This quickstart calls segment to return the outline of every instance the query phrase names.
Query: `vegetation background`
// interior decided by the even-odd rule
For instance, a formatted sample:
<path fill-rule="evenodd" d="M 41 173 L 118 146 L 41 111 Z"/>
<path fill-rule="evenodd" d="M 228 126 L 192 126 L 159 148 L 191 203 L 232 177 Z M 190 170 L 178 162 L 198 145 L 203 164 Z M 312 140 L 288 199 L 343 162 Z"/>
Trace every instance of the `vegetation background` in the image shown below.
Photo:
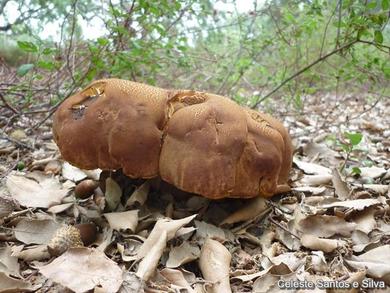
<path fill-rule="evenodd" d="M 57 104 L 76 90 L 95 79 L 113 77 L 133 80 L 170 88 L 191 88 L 226 95 L 240 103 L 256 108 L 261 102 L 267 111 L 271 100 L 282 101 L 288 111 L 304 111 L 305 101 L 313 95 L 331 93 L 339 97 L 347 93 L 364 93 L 365 98 L 372 101 L 389 93 L 390 57 L 389 0 L 369 0 L 259 1 L 168 0 L 154 1 L 137 0 L 131 1 L 83 1 L 1 0 L 0 5 L 0 92 L 2 101 L 19 112 L 46 109 L 50 112 Z"/>

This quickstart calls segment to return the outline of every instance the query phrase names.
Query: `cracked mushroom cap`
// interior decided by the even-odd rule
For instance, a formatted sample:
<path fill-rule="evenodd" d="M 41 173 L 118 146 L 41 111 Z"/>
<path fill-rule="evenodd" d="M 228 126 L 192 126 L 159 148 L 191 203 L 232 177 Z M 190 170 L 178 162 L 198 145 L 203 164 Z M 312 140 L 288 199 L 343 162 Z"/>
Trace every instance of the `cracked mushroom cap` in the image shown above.
<path fill-rule="evenodd" d="M 171 91 L 125 80 L 109 79 L 95 82 L 82 91 L 64 101 L 55 114 L 53 127 L 54 137 L 65 160 L 81 168 L 122 169 L 125 174 L 133 178 L 149 178 L 160 176 L 164 180 L 182 190 L 202 195 L 209 198 L 271 196 L 276 192 L 278 186 L 287 182 L 292 160 L 292 146 L 288 133 L 281 123 L 268 115 L 244 108 L 227 98 L 212 94 L 188 90 Z"/>

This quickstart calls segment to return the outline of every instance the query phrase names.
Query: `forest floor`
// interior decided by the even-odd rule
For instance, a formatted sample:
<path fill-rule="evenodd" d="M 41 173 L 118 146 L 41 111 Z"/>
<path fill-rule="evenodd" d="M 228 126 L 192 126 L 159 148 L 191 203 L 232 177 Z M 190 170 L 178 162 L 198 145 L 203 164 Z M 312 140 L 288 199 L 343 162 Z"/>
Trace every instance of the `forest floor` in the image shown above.
<path fill-rule="evenodd" d="M 310 288 L 315 292 L 324 292 L 326 286 L 337 289 L 343 286 L 352 286 L 346 292 L 359 292 L 355 285 L 368 292 L 385 292 L 380 288 L 390 286 L 390 168 L 390 99 L 379 96 L 325 94 L 306 97 L 302 111 L 281 111 L 280 102 L 269 102 L 273 114 L 287 126 L 294 142 L 295 152 L 290 184 L 293 191 L 267 199 L 246 200 L 232 199 L 211 201 L 198 196 L 177 191 L 156 180 L 131 180 L 115 171 L 108 180 L 106 172 L 80 170 L 63 161 L 52 136 L 50 118 L 34 129 L 46 116 L 47 112 L 40 113 L 39 105 L 23 115 L 11 104 L 0 106 L 1 135 L 0 147 L 0 292 L 14 291 L 57 292 L 75 291 L 114 292 L 203 292 L 216 281 L 215 292 L 226 292 L 223 286 L 230 283 L 233 292 L 279 292 L 282 286 L 292 286 L 296 289 Z M 75 196 L 75 186 L 88 178 L 101 181 L 98 189 L 91 180 L 84 196 Z M 71 228 L 78 224 L 85 247 L 75 239 Z M 113 204 L 122 194 L 119 205 L 112 209 Z M 80 246 L 66 251 L 69 246 Z M 290 281 L 303 281 L 294 284 Z"/>

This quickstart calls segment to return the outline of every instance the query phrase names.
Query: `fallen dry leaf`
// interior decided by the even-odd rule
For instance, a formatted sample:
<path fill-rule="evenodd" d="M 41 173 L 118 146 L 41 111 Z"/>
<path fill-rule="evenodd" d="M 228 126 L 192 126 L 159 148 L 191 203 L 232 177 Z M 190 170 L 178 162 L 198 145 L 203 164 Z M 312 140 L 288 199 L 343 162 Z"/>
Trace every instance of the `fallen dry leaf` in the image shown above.
<path fill-rule="evenodd" d="M 355 229 L 356 225 L 357 224 L 348 222 L 341 218 L 335 216 L 321 215 L 311 215 L 299 221 L 298 226 L 301 232 L 305 234 L 311 234 L 320 237 L 329 237 L 337 234 L 345 236 L 350 236 L 352 231 Z"/>
<path fill-rule="evenodd" d="M 55 233 L 63 224 L 58 223 L 53 220 L 37 220 L 25 218 L 22 218 L 15 227 L 14 231 L 16 239 L 26 244 L 47 244 L 51 239 Z"/>
<path fill-rule="evenodd" d="M 87 176 L 87 174 L 82 170 L 72 165 L 67 162 L 64 162 L 62 168 L 62 175 L 65 179 L 70 180 L 74 182 L 77 182 L 82 180 L 86 178 Z"/>
<path fill-rule="evenodd" d="M 7 245 L 0 247 L 0 272 L 2 272 L 8 275 L 18 276 L 19 278 L 20 274 L 19 270 L 20 268 L 17 257 L 13 256 L 11 247 Z"/>
<path fill-rule="evenodd" d="M 118 292 L 123 280 L 122 275 L 122 271 L 117 264 L 110 259 L 103 253 L 98 250 L 90 248 L 72 248 L 52 261 L 50 264 L 40 267 L 39 270 L 44 276 L 78 293 L 84 292 L 93 289 L 98 286 L 102 288 L 106 292 L 111 293 Z"/>
<path fill-rule="evenodd" d="M 165 231 L 167 234 L 167 241 L 175 237 L 176 232 L 182 227 L 192 221 L 197 215 L 193 215 L 179 220 L 163 219 L 159 219 L 156 223 L 148 238 L 147 238 L 138 251 L 137 258 L 140 259 L 146 256 L 150 251 L 155 244 L 160 240 L 161 234 Z"/>
<path fill-rule="evenodd" d="M 142 206 L 145 202 L 147 199 L 149 193 L 151 182 L 152 181 L 148 180 L 141 185 L 132 193 L 130 197 L 127 201 L 125 206 L 128 207 L 132 206 L 136 203 L 137 203 Z"/>
<path fill-rule="evenodd" d="M 30 292 L 38 289 L 40 287 L 35 287 L 35 288 L 28 282 L 10 277 L 5 274 L 4 272 L 0 272 L 0 291 L 1 293 L 22 292 Z"/>
<path fill-rule="evenodd" d="M 390 185 L 378 184 L 363 184 L 363 188 L 371 190 L 382 195 L 385 195 L 390 193 Z"/>
<path fill-rule="evenodd" d="M 196 291 L 192 289 L 190 285 L 187 281 L 182 272 L 182 271 L 176 269 L 166 268 L 162 270 L 161 269 L 160 274 L 166 279 L 170 282 L 170 284 L 174 285 L 175 287 L 174 289 L 182 290 L 186 290 L 186 292 L 191 293 L 196 293 Z"/>
<path fill-rule="evenodd" d="M 385 168 L 373 166 L 371 167 L 363 167 L 359 168 L 361 172 L 360 175 L 362 177 L 366 177 L 370 178 L 375 179 L 382 176 L 382 175 L 386 174 L 387 170 Z"/>
<path fill-rule="evenodd" d="M 222 221 L 220 225 L 229 224 L 233 224 L 242 221 L 244 221 L 255 218 L 258 215 L 266 210 L 267 210 L 268 206 L 267 207 L 266 200 L 262 197 L 257 197 L 255 198 L 250 200 L 249 199 L 247 204 L 243 207 L 238 210 L 230 215 Z"/>
<path fill-rule="evenodd" d="M 366 269 L 369 276 L 385 281 L 388 284 L 390 284 L 390 245 L 385 245 L 378 247 L 358 256 L 352 256 L 350 260 L 345 260 L 349 265 L 356 269 Z"/>
<path fill-rule="evenodd" d="M 203 276 L 206 280 L 213 283 L 211 291 L 213 293 L 227 293 L 231 292 L 229 273 L 230 269 L 231 254 L 226 248 L 226 247 L 219 242 L 215 240 L 208 238 L 205 242 L 202 248 L 200 257 L 199 262 L 199 266 Z"/>
<path fill-rule="evenodd" d="M 123 282 L 121 287 L 119 291 L 117 292 L 122 293 L 133 293 L 131 292 L 140 293 L 144 293 L 144 282 L 138 278 L 134 272 L 125 271 L 123 275 Z"/>
<path fill-rule="evenodd" d="M 48 259 L 52 258 L 48 250 L 47 245 L 43 245 L 38 245 L 34 247 L 23 250 L 14 254 L 18 259 L 21 259 L 27 262 L 35 261 L 39 261 Z"/>
<path fill-rule="evenodd" d="M 375 220 L 375 214 L 376 212 L 374 208 L 370 208 L 356 214 L 352 219 L 357 225 L 355 230 L 361 231 L 367 234 L 368 234 L 377 226 L 377 222 Z"/>
<path fill-rule="evenodd" d="M 159 261 L 161 257 L 166 246 L 167 238 L 167 231 L 163 230 L 160 235 L 158 239 L 150 250 L 144 258 L 143 258 L 138 267 L 136 274 L 141 280 L 146 281 L 153 275 L 157 267 Z"/>
<path fill-rule="evenodd" d="M 208 238 L 218 239 L 223 241 L 226 240 L 226 236 L 224 230 L 211 224 L 207 223 L 203 221 L 199 221 L 195 220 L 195 227 L 197 228 L 196 233 L 196 237 L 199 241 L 199 243 L 202 243 Z"/>
<path fill-rule="evenodd" d="M 333 207 L 343 207 L 351 209 L 358 211 L 361 211 L 368 207 L 380 204 L 382 203 L 377 199 L 369 198 L 371 199 L 358 199 L 354 200 L 338 201 L 332 203 L 321 205 L 321 208 L 325 208 L 325 209 Z"/>
<path fill-rule="evenodd" d="M 111 228 L 118 231 L 121 230 L 125 230 L 129 229 L 134 233 L 138 223 L 138 210 L 130 210 L 132 211 L 118 212 L 108 213 L 104 214 L 104 216 L 107 220 Z"/>
<path fill-rule="evenodd" d="M 121 201 L 122 191 L 120 187 L 117 182 L 116 182 L 110 177 L 109 176 L 106 180 L 106 184 L 105 199 L 108 207 L 110 211 L 114 211 Z"/>
<path fill-rule="evenodd" d="M 321 165 L 313 163 L 305 162 L 300 160 L 295 157 L 294 157 L 293 161 L 297 166 L 297 167 L 305 173 L 308 174 L 325 175 L 329 175 L 332 173 L 330 169 Z"/>
<path fill-rule="evenodd" d="M 175 247 L 170 250 L 168 259 L 166 263 L 166 267 L 169 268 L 175 268 L 199 258 L 200 252 L 200 248 L 196 245 L 191 245 L 188 241 L 184 241 L 180 246 Z"/>
<path fill-rule="evenodd" d="M 305 234 L 301 236 L 301 244 L 305 247 L 314 250 L 318 250 L 322 251 L 326 253 L 329 253 L 333 251 L 339 247 L 343 246 L 344 244 L 341 240 L 333 239 L 325 239 L 317 237 L 313 235 L 307 234 Z"/>
<path fill-rule="evenodd" d="M 345 200 L 349 198 L 351 191 L 348 185 L 342 177 L 339 170 L 337 168 L 333 168 L 332 173 L 332 182 L 335 189 L 335 192 L 339 199 Z"/>
<path fill-rule="evenodd" d="M 302 179 L 300 181 L 302 184 L 310 186 L 316 186 L 328 184 L 332 179 L 332 175 L 328 174 L 321 174 L 319 175 L 304 175 Z"/>
<path fill-rule="evenodd" d="M 6 217 L 14 211 L 19 208 L 19 205 L 16 200 L 11 197 L 0 193 L 0 220 L 5 217 Z M 0 191 L 1 193 L 1 189 Z"/>
<path fill-rule="evenodd" d="M 12 197 L 19 202 L 22 206 L 31 207 L 36 207 L 47 208 L 54 205 L 60 204 L 62 200 L 67 194 L 69 190 L 62 187 L 58 180 L 53 177 L 40 175 L 38 182 L 32 179 L 27 178 L 24 176 L 15 172 L 13 172 L 8 176 L 7 180 L 6 185 Z"/>

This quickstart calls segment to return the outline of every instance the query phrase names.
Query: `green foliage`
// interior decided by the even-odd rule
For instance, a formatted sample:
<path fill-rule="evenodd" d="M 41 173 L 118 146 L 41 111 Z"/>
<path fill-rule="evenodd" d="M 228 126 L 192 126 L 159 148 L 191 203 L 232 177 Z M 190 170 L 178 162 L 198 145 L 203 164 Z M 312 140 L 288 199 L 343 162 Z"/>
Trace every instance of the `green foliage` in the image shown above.
<path fill-rule="evenodd" d="M 20 66 L 17 70 L 17 74 L 21 77 L 25 76 L 28 72 L 34 68 L 34 64 L 24 64 Z"/>
<path fill-rule="evenodd" d="M 106 77 L 119 77 L 168 87 L 195 88 L 228 95 L 243 104 L 254 105 L 269 93 L 274 97 L 284 97 L 288 103 L 300 111 L 305 108 L 305 95 L 319 94 L 324 91 L 361 91 L 361 89 L 390 91 L 386 88 L 390 75 L 390 62 L 388 56 L 390 39 L 389 18 L 389 0 L 367 1 L 352 0 L 338 1 L 317 0 L 313 1 L 284 1 L 272 0 L 241 13 L 238 9 L 241 1 L 234 1 L 231 13 L 220 9 L 214 0 L 173 0 L 149 1 L 143 0 L 115 2 L 90 0 L 84 1 L 59 1 L 22 0 L 17 2 L 19 17 L 13 23 L 7 12 L 8 3 L 3 7 L 4 21 L 10 25 L 1 36 L 6 41 L 4 47 L 0 46 L 0 57 L 5 56 L 6 61 L 18 67 L 17 73 L 27 83 L 44 78 L 54 80 L 58 70 L 66 72 L 66 78 L 55 98 L 60 99 L 76 88 L 84 85 L 94 79 Z M 102 35 L 93 39 L 89 39 L 84 23 L 102 25 Z M 59 27 L 60 41 L 45 36 L 44 31 L 47 27 Z"/>

